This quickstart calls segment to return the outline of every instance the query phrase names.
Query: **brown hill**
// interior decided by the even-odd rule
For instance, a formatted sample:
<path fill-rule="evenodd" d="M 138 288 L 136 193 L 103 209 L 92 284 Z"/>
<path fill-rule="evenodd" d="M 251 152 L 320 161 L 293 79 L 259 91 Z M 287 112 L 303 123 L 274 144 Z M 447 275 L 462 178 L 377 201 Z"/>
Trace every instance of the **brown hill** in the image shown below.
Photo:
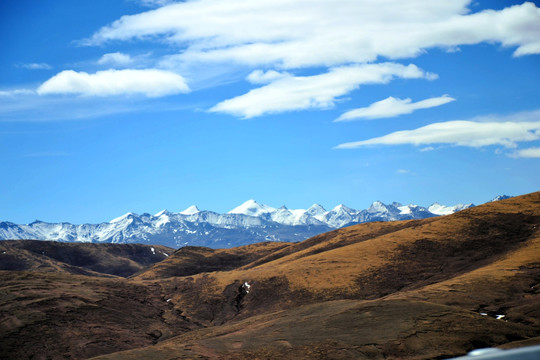
<path fill-rule="evenodd" d="M 257 244 L 250 247 L 222 250 L 199 248 L 180 249 L 163 261 L 128 279 L 100 279 L 69 275 L 1 272 L 3 279 L 0 291 L 0 308 L 3 313 L 18 312 L 0 323 L 0 337 L 12 339 L 0 352 L 17 359 L 26 356 L 87 358 L 101 353 L 100 359 L 253 358 L 327 358 L 331 359 L 394 358 L 427 359 L 457 356 L 475 348 L 490 346 L 515 346 L 540 343 L 540 196 L 539 192 L 484 205 L 447 216 L 415 221 L 364 224 L 338 230 L 295 244 Z M 90 314 L 95 314 L 95 323 L 103 322 L 99 330 L 77 327 L 79 343 L 73 341 L 71 322 L 81 322 Z M 30 347 L 25 340 L 31 334 L 50 334 L 61 338 L 62 352 L 39 336 L 33 336 Z M 65 309 L 64 324 L 56 324 L 50 312 L 58 306 Z M 36 290 L 46 279 L 48 286 L 62 284 L 52 301 L 48 299 L 51 289 Z M 132 311 L 141 317 L 134 322 L 123 318 Z M 83 295 L 77 299 L 72 288 L 76 283 Z M 27 312 L 39 320 L 27 320 Z M 56 334 L 67 328 L 65 337 Z"/>
<path fill-rule="evenodd" d="M 289 247 L 292 243 L 272 242 L 267 242 L 226 249 L 213 249 L 205 247 L 200 247 L 188 246 L 179 249 L 169 258 L 156 264 L 151 268 L 135 276 L 136 279 L 163 279 L 173 277 L 194 275 L 205 272 L 232 270 L 238 268 L 274 253 L 281 249 Z"/>
<path fill-rule="evenodd" d="M 174 253 L 174 249 L 163 246 L 153 246 L 138 244 L 106 244 L 84 243 L 67 243 L 50 241 L 28 240 L 8 240 L 0 242 L 0 270 L 32 271 L 47 272 L 60 272 L 96 276 L 112 275 L 126 277 L 143 270 L 156 263 L 166 259 L 168 255 Z"/>
<path fill-rule="evenodd" d="M 133 283 L 121 278 L 111 278 L 95 277 L 58 273 L 49 273 L 14 271 L 0 271 L 0 359 L 84 359 L 89 357 L 153 344 L 157 341 L 197 327 L 181 319 L 161 296 L 158 288 Z"/>

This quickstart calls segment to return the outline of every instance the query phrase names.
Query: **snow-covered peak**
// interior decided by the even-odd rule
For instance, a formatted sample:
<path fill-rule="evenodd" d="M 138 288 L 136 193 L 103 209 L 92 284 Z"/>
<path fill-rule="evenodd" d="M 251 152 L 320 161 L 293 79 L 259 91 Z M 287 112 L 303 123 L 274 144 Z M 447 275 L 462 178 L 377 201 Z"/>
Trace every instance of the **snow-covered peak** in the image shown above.
<path fill-rule="evenodd" d="M 171 216 L 174 216 L 174 214 L 166 210 L 163 210 L 153 216 L 158 219 L 157 220 L 155 223 L 156 226 L 161 226 L 166 224 L 170 222 L 171 220 Z"/>
<path fill-rule="evenodd" d="M 428 207 L 428 211 L 436 215 L 447 215 L 475 206 L 471 203 L 472 204 L 459 204 L 452 206 L 448 206 L 442 205 L 436 202 L 437 203 L 435 203 Z"/>
<path fill-rule="evenodd" d="M 399 211 L 399 215 L 404 216 L 410 216 L 414 218 L 417 217 L 422 217 L 421 214 L 429 215 L 429 210 L 424 207 L 418 205 L 412 204 L 406 205 L 404 206 L 398 203 L 393 203 L 394 207 Z M 398 206 L 394 205 L 395 204 L 400 205 Z"/>
<path fill-rule="evenodd" d="M 310 215 L 311 216 L 315 216 L 322 215 L 327 212 L 325 208 L 322 206 L 318 204 L 313 204 L 311 207 L 306 210 L 306 214 Z"/>
<path fill-rule="evenodd" d="M 493 202 L 507 199 L 512 197 L 513 196 L 505 195 L 500 195 L 496 196 L 493 200 L 490 201 Z"/>
<path fill-rule="evenodd" d="M 295 217 L 293 213 L 284 206 L 282 206 L 274 211 L 271 215 L 271 220 L 283 224 L 291 225 L 295 223 Z"/>
<path fill-rule="evenodd" d="M 453 207 L 449 206 L 442 205 L 436 202 L 435 203 L 429 206 L 428 209 L 431 213 L 438 215 L 447 215 L 453 213 Z"/>
<path fill-rule="evenodd" d="M 168 216 L 172 214 L 167 210 L 165 209 L 163 210 L 162 210 L 154 215 L 156 217 L 160 217 L 164 215 Z"/>
<path fill-rule="evenodd" d="M 38 219 L 37 219 L 32 222 L 27 225 L 41 224 L 44 224 L 45 222 Z"/>
<path fill-rule="evenodd" d="M 400 214 L 404 215 L 411 214 L 411 209 L 416 206 L 412 205 L 408 205 L 406 206 L 396 206 L 400 212 Z"/>
<path fill-rule="evenodd" d="M 276 211 L 276 209 L 268 206 L 259 204 L 254 200 L 252 199 L 247 201 L 241 205 L 228 212 L 230 214 L 242 214 L 252 216 L 258 216 Z"/>
<path fill-rule="evenodd" d="M 388 212 L 388 209 L 386 205 L 380 201 L 375 201 L 370 207 L 370 208 L 366 210 L 371 213 L 381 213 Z"/>
<path fill-rule="evenodd" d="M 254 242 L 274 240 L 281 241 L 298 241 L 331 229 L 372 221 L 382 221 L 420 219 L 449 214 L 474 206 L 473 204 L 445 206 L 435 202 L 429 209 L 416 205 L 402 205 L 396 202 L 386 205 L 379 201 L 372 204 L 369 210 L 356 210 L 340 204 L 330 211 L 325 210 L 321 205 L 316 204 L 307 209 L 289 209 L 284 206 L 278 209 L 259 204 L 254 200 L 250 200 L 225 214 L 208 211 L 201 211 L 194 205 L 179 213 L 173 213 L 163 210 L 155 215 L 128 213 L 106 223 L 94 224 L 47 223 L 39 221 L 25 225 L 19 225 L 0 221 L 0 239 L 42 239 L 62 241 L 105 242 L 119 243 L 140 242 L 178 246 L 183 246 L 188 244 L 230 246 L 230 233 L 234 231 L 234 238 L 239 239 L 235 244 L 239 244 L 245 241 Z M 499 196 L 497 200 L 505 197 Z"/>
<path fill-rule="evenodd" d="M 132 218 L 136 216 L 138 216 L 137 215 L 131 212 L 129 212 L 125 214 L 110 221 L 109 223 L 116 223 L 121 222 L 127 219 Z"/>
<path fill-rule="evenodd" d="M 456 212 L 470 208 L 474 207 L 476 206 L 472 203 L 468 203 L 470 204 L 458 204 L 453 207 L 454 208 L 454 212 Z"/>
<path fill-rule="evenodd" d="M 339 204 L 330 211 L 333 212 L 337 213 L 342 212 L 349 213 L 353 213 L 356 211 L 342 204 Z"/>
<path fill-rule="evenodd" d="M 193 205 L 180 212 L 180 214 L 185 215 L 193 215 L 199 213 L 200 211 L 196 205 Z"/>

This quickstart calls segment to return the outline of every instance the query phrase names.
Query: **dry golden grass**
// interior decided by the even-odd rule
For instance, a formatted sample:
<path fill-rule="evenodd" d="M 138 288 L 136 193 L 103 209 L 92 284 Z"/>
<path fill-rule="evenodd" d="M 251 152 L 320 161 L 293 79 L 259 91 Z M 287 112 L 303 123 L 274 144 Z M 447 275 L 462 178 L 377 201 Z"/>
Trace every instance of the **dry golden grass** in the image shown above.
<path fill-rule="evenodd" d="M 478 347 L 495 346 L 509 347 L 540 342 L 540 192 L 468 209 L 453 215 L 414 221 L 362 224 L 326 233 L 300 243 L 261 243 L 232 249 L 184 248 L 130 279 L 95 279 L 89 282 L 88 277 L 46 278 L 50 285 L 61 284 L 56 292 L 47 287 L 39 294 L 32 293 L 42 282 L 14 277 L 7 286 L 0 287 L 0 308 L 20 314 L 0 321 L 13 341 L 26 331 L 51 331 L 51 306 L 60 306 L 76 323 L 89 313 L 108 324 L 100 334 L 109 345 L 96 346 L 86 354 L 65 336 L 65 354 L 71 353 L 83 358 L 122 349 L 132 349 L 99 356 L 95 359 L 244 359 L 353 358 L 426 359 L 456 356 Z M 122 318 L 129 312 L 149 312 L 136 320 L 141 326 L 130 328 L 135 323 Z M 114 316 L 116 322 L 105 319 L 116 311 L 111 298 L 121 303 L 124 309 Z M 80 284 L 82 294 L 77 298 L 67 284 Z M 23 317 L 25 305 L 32 309 L 29 320 Z M 113 330 L 122 335 L 117 339 L 109 335 Z M 76 333 L 84 339 L 84 330 Z M 22 307 L 13 306 L 19 299 Z"/>

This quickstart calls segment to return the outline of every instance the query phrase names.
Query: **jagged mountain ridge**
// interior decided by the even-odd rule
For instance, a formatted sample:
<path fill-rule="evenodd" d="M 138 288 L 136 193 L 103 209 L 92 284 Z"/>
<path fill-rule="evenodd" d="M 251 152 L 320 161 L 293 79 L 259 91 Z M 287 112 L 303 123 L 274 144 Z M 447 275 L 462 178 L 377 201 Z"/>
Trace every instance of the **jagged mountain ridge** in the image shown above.
<path fill-rule="evenodd" d="M 453 206 L 446 206 L 436 203 L 427 208 L 416 205 L 404 205 L 395 202 L 388 205 L 376 200 L 367 210 L 355 210 L 341 204 L 329 211 L 316 204 L 307 209 L 288 209 L 284 206 L 277 208 L 259 204 L 254 200 L 249 200 L 225 214 L 205 210 L 201 211 L 194 205 L 181 212 L 175 213 L 164 210 L 154 215 L 129 213 L 107 222 L 95 224 L 48 223 L 37 220 L 29 224 L 17 224 L 9 222 L 0 222 L 0 239 L 26 239 L 49 240 L 68 242 L 119 243 L 142 243 L 162 245 L 176 248 L 189 245 L 223 248 L 244 245 L 264 241 L 301 241 L 315 235 L 346 226 L 368 222 L 419 219 L 450 214 L 474 206 L 473 204 L 460 204 Z"/>

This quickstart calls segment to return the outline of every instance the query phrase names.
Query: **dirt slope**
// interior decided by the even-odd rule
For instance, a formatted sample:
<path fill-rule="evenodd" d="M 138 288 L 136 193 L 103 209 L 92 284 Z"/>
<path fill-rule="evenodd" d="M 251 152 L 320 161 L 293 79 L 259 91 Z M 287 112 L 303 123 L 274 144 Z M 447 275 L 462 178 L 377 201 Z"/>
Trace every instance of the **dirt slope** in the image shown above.
<path fill-rule="evenodd" d="M 143 270 L 154 264 L 163 260 L 176 250 L 163 246 L 154 246 L 138 244 L 105 244 L 83 243 L 66 243 L 50 241 L 28 240 L 15 240 L 11 241 L 0 241 L 0 270 L 34 271 L 45 272 L 61 272 L 84 275 L 99 276 L 112 275 L 126 277 Z"/>
<path fill-rule="evenodd" d="M 177 316 L 155 287 L 138 285 L 121 278 L 112 279 L 68 274 L 9 271 L 0 271 L 0 359 L 82 359 L 98 355 L 152 344 L 157 341 L 197 327 Z"/>
<path fill-rule="evenodd" d="M 475 348 L 490 346 L 514 346 L 540 343 L 540 196 L 538 192 L 469 209 L 453 215 L 423 220 L 364 224 L 338 230 L 295 244 L 267 243 L 232 249 L 185 248 L 128 279 L 108 279 L 64 274 L 39 274 L 35 272 L 0 272 L 0 309 L 3 315 L 0 321 L 0 337 L 8 339 L 0 353 L 46 358 L 87 358 L 103 354 L 99 359 L 257 358 L 264 359 L 284 358 L 343 359 L 357 358 L 428 359 L 457 356 Z M 43 335 L 50 332 L 60 338 L 54 350 Z M 54 317 L 57 308 L 66 309 L 61 317 Z M 84 327 L 89 317 L 96 326 Z M 85 344 L 74 342 L 78 339 L 91 339 Z M 137 319 L 128 319 L 133 312 Z"/>
<path fill-rule="evenodd" d="M 136 279 L 162 279 L 181 276 L 188 276 L 206 272 L 232 270 L 238 268 L 274 253 L 281 249 L 290 247 L 291 243 L 273 242 L 256 243 L 229 249 L 213 249 L 205 247 L 195 247 L 191 246 L 180 248 L 169 258 L 156 264 L 143 272 L 133 277 Z"/>

